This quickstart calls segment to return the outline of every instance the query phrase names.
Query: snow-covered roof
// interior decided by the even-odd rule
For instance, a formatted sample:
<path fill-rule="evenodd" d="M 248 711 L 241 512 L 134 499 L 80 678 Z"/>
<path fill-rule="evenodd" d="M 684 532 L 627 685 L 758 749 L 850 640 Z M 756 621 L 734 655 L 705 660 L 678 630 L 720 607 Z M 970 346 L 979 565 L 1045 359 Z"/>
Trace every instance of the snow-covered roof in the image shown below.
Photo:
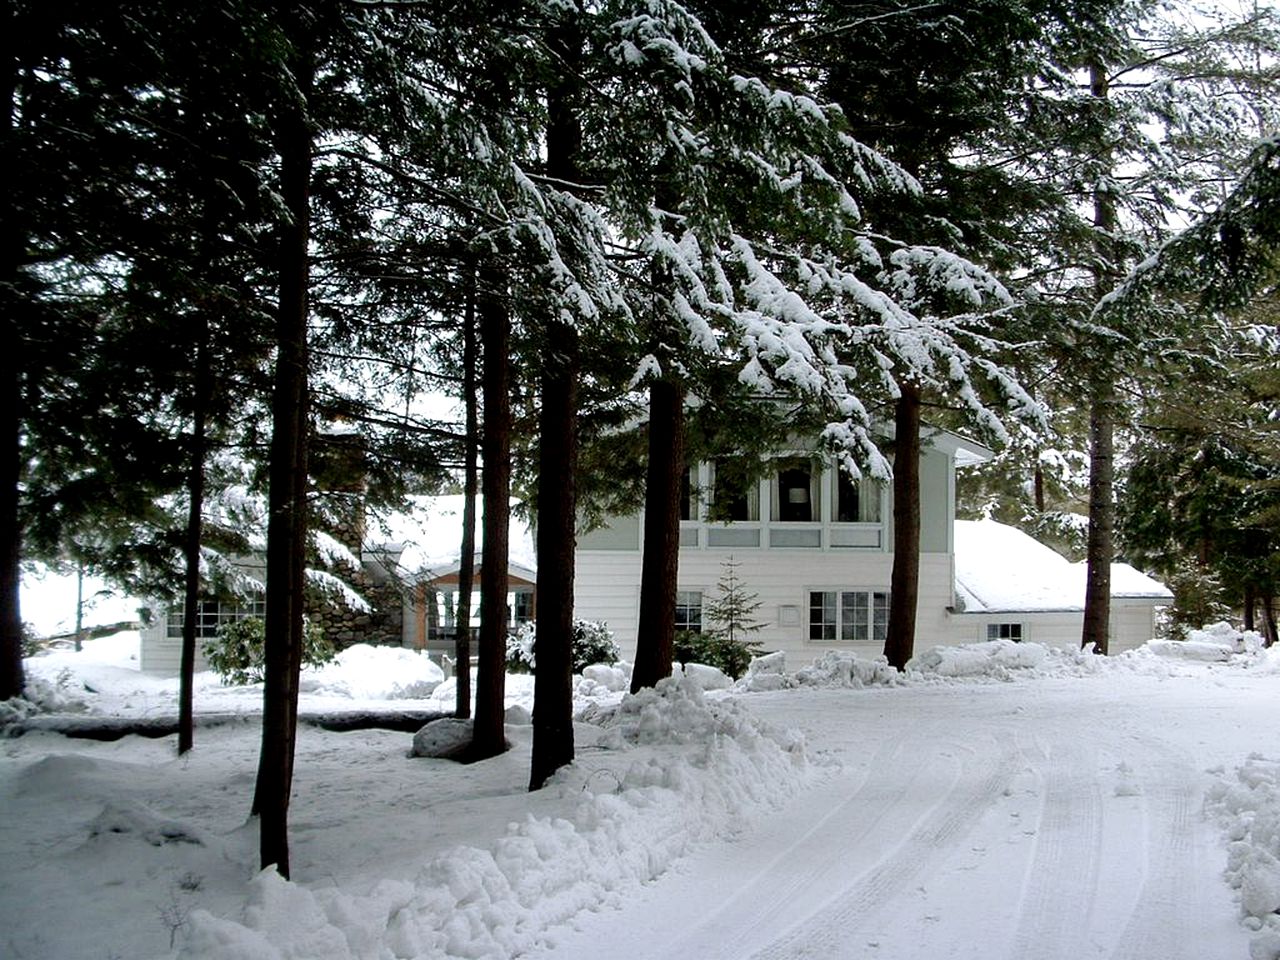
<path fill-rule="evenodd" d="M 989 519 L 976 521 L 956 520 L 955 525 L 955 583 L 958 606 L 966 612 L 995 612 L 1072 611 L 1084 609 L 1086 564 L 1072 563 L 1053 550 L 1016 528 Z M 1162 584 L 1125 563 L 1113 563 L 1111 571 L 1112 596 L 1116 598 L 1136 598 L 1167 602 L 1173 598 L 1171 592 Z"/>
<path fill-rule="evenodd" d="M 387 532 L 395 547 L 401 549 L 399 565 L 407 572 L 437 574 L 450 568 L 456 569 L 459 560 L 462 532 L 463 495 L 458 495 L 413 498 L 409 509 L 385 518 Z M 514 512 L 518 501 L 512 500 L 511 505 L 508 558 L 511 564 L 532 571 L 536 570 L 536 554 L 530 526 Z M 482 542 L 481 524 L 483 508 L 478 500 L 475 539 L 477 553 Z"/>

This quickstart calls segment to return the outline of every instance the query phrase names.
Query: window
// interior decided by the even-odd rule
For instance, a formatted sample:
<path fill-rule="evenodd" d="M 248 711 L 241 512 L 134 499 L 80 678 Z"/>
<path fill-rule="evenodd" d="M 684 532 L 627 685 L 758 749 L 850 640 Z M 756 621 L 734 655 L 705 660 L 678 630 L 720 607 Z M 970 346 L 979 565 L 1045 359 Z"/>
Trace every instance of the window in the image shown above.
<path fill-rule="evenodd" d="M 867 478 L 853 479 L 845 471 L 837 469 L 837 490 L 835 512 L 835 521 L 845 523 L 861 522 L 866 523 L 880 522 L 880 489 L 876 482 Z"/>
<path fill-rule="evenodd" d="M 513 591 L 514 607 L 514 623 L 518 625 L 534 621 L 534 592 L 530 590 Z"/>
<path fill-rule="evenodd" d="M 214 600 L 199 601 L 197 605 L 196 618 L 196 639 L 213 639 L 222 625 L 250 617 L 265 617 L 265 599 L 260 596 L 241 602 L 226 602 Z M 185 605 L 181 603 L 169 609 L 166 630 L 167 637 L 173 639 L 182 639 L 182 633 Z"/>
<path fill-rule="evenodd" d="M 987 625 L 987 641 L 1006 639 L 1021 643 L 1024 638 L 1023 624 L 1019 622 L 1013 623 L 993 623 Z"/>
<path fill-rule="evenodd" d="M 694 485 L 692 478 L 693 467 L 687 467 L 683 473 L 681 482 L 680 503 L 680 521 L 688 521 L 694 519 L 693 489 Z"/>
<path fill-rule="evenodd" d="M 675 631 L 687 631 L 700 633 L 702 628 L 702 591 L 677 591 L 675 613 Z"/>
<path fill-rule="evenodd" d="M 778 460 L 773 489 L 772 520 L 786 522 L 814 522 L 821 519 L 820 491 L 821 472 L 810 459 L 797 459 Z"/>
<path fill-rule="evenodd" d="M 878 642 L 886 639 L 889 597 L 888 591 L 811 591 L 810 596 L 809 639 L 813 641 Z"/>
<path fill-rule="evenodd" d="M 713 486 L 714 496 L 713 519 L 723 522 L 732 521 L 756 521 L 760 519 L 758 485 L 746 461 L 729 459 L 715 461 Z"/>

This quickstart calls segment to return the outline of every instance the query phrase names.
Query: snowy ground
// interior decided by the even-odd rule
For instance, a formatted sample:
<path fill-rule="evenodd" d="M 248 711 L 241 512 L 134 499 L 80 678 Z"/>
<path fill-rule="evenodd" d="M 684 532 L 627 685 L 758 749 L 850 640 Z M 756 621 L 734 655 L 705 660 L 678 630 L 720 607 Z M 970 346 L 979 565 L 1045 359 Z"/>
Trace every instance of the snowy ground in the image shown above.
<path fill-rule="evenodd" d="M 546 790 L 527 794 L 529 726 L 508 726 L 515 748 L 499 759 L 468 767 L 410 756 L 408 734 L 301 729 L 291 818 L 294 884 L 256 871 L 256 834 L 246 819 L 256 766 L 258 689 L 222 687 L 202 676 L 197 709 L 222 719 L 198 730 L 194 753 L 177 760 L 173 738 L 96 743 L 36 730 L 4 740 L 0 768 L 0 955 L 14 960 L 140 958 L 554 957 L 559 958 L 882 958 L 959 957 L 1273 960 L 1280 956 L 1280 660 L 1220 631 L 1180 647 L 1156 646 L 1108 660 L 1064 655 L 1031 645 L 987 644 L 924 654 L 905 682 L 870 663 L 829 656 L 813 667 L 762 663 L 747 688 L 704 693 L 690 680 L 669 682 L 663 694 L 623 699 L 611 671 L 579 685 L 578 761 Z M 159 717 L 173 711 L 175 685 L 136 672 L 136 640 L 121 636 L 27 661 L 46 708 Z M 402 652 L 362 650 L 309 682 L 302 710 L 439 707 L 448 702 L 448 684 L 431 698 L 432 671 Z M 528 678 L 513 678 L 511 704 L 528 706 Z"/>

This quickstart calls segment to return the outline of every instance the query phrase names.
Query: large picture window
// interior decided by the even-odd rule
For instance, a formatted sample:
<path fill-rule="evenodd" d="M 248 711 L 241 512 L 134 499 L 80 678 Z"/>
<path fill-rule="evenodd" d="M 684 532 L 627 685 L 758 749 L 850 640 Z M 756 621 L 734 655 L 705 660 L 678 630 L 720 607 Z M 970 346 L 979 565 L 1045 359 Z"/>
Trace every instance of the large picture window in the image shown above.
<path fill-rule="evenodd" d="M 260 597 L 237 602 L 229 602 L 213 600 L 198 601 L 196 613 L 196 639 L 213 639 L 222 625 L 242 619 L 253 617 L 263 618 L 265 614 L 265 599 Z M 165 634 L 172 639 L 181 639 L 185 606 L 180 603 L 169 609 Z"/>
<path fill-rule="evenodd" d="M 810 591 L 809 615 L 809 641 L 880 642 L 886 638 L 890 594 L 886 591 L 832 591 Z"/>

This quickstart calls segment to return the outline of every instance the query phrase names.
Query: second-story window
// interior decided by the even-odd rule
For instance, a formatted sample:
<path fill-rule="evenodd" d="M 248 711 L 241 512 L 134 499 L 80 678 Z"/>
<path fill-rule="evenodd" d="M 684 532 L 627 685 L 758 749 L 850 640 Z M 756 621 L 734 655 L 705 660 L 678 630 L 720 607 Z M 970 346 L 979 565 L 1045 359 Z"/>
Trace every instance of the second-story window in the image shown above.
<path fill-rule="evenodd" d="M 867 478 L 855 479 L 851 477 L 843 470 L 837 469 L 837 491 L 834 518 L 839 523 L 872 523 L 880 521 L 880 488 L 875 482 Z"/>
<path fill-rule="evenodd" d="M 773 492 L 772 520 L 787 522 L 813 522 L 821 519 L 819 471 L 810 459 L 793 458 L 778 461 Z"/>
<path fill-rule="evenodd" d="M 756 521 L 760 519 L 758 485 L 745 461 L 732 459 L 721 459 L 714 462 L 713 497 L 711 519 L 722 522 L 733 521 Z"/>

